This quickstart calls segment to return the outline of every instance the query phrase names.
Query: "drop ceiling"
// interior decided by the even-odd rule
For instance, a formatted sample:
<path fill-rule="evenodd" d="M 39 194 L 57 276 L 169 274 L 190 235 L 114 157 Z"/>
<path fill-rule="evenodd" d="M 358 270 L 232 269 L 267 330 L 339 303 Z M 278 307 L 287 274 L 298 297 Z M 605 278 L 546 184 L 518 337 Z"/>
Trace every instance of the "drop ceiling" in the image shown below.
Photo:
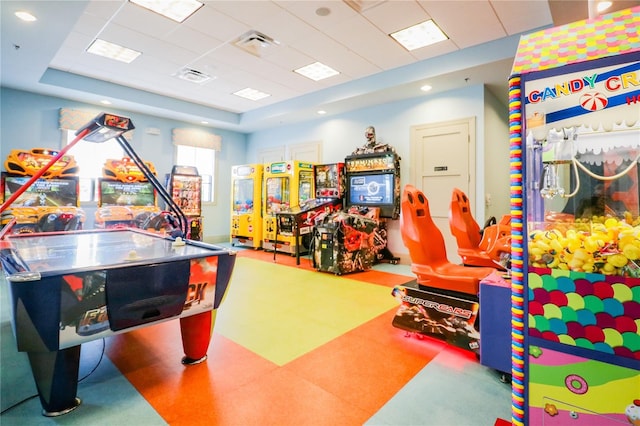
<path fill-rule="evenodd" d="M 102 99 L 109 100 L 115 108 L 197 123 L 207 121 L 210 126 L 248 132 L 317 118 L 318 109 L 326 110 L 328 116 L 369 106 L 482 83 L 506 104 L 508 77 L 520 34 L 588 18 L 587 0 L 455 0 L 243 1 L 208 1 L 193 15 L 180 24 L 125 0 L 57 1 L 21 1 L 1 0 L 1 67 L 0 82 L 2 86 L 99 105 Z M 409 53 L 388 34 L 432 18 L 450 39 Z M 128 64 L 86 53 L 86 49 L 96 37 L 142 52 L 140 57 Z M 336 76 L 315 82 L 292 71 L 317 60 L 341 72 Z M 232 94 L 247 87 L 271 94 L 263 100 L 251 101 Z M 21 22 L 13 15 L 16 10 L 27 10 L 39 19 L 34 22 Z M 640 1 L 615 2 L 610 11 L 636 6 Z M 434 89 L 426 94 L 418 90 L 425 83 Z M 202 83 L 196 82 L 202 74 L 211 77 Z"/>

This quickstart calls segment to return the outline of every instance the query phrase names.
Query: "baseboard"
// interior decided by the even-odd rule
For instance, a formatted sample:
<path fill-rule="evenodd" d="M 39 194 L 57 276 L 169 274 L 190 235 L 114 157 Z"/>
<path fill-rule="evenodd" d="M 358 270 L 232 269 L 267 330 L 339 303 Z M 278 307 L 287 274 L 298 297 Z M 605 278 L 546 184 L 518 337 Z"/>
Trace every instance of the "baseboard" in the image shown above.
<path fill-rule="evenodd" d="M 228 235 L 218 235 L 216 236 L 204 236 L 203 238 L 203 242 L 210 244 L 225 243 L 230 242 L 230 236 Z"/>

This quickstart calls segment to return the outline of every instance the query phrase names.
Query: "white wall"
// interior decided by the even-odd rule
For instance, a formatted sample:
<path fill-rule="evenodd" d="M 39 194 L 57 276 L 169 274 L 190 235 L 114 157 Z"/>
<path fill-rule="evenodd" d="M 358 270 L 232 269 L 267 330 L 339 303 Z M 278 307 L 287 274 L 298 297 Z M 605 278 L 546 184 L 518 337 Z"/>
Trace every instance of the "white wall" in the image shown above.
<path fill-rule="evenodd" d="M 484 202 L 488 194 L 490 198 L 490 204 L 485 206 L 484 210 L 480 209 L 476 211 L 484 211 L 484 217 L 476 218 L 481 228 L 485 220 L 493 216 L 499 221 L 502 216 L 510 214 L 510 165 L 508 111 L 508 107 L 502 103 L 489 91 L 485 90 L 485 170 L 484 174 L 485 188 L 484 199 L 478 200 Z"/>
<path fill-rule="evenodd" d="M 248 162 L 256 161 L 256 152 L 263 147 L 288 145 L 320 140 L 323 144 L 323 163 L 341 162 L 358 147 L 365 144 L 364 131 L 370 124 L 375 127 L 378 140 L 393 146 L 401 157 L 401 186 L 409 183 L 409 174 L 410 130 L 411 126 L 470 117 L 477 117 L 477 172 L 479 177 L 476 192 L 483 195 L 485 191 L 485 149 L 487 131 L 492 137 L 490 143 L 508 147 L 508 130 L 498 140 L 499 126 L 491 120 L 490 130 L 485 130 L 485 90 L 481 84 L 439 94 L 428 94 L 408 100 L 400 101 L 358 110 L 332 117 L 326 117 L 313 122 L 284 126 L 250 134 L 247 140 Z M 388 246 L 394 255 L 407 257 L 408 253 L 402 242 L 399 230 L 399 221 L 390 221 Z M 503 180 L 507 199 L 509 195 L 508 152 L 506 161 L 506 174 L 501 173 L 493 175 L 496 181 Z M 478 200 L 476 210 L 484 213 L 484 200 Z M 504 106 L 503 129 L 507 128 L 508 115 Z M 493 118 L 497 118 L 497 108 L 493 106 L 489 109 Z M 494 183 L 491 190 L 499 185 Z M 493 149 L 489 151 L 493 157 Z"/>
<path fill-rule="evenodd" d="M 1 121 L 0 134 L 0 158 L 2 163 L 12 149 L 22 149 L 43 148 L 60 149 L 62 136 L 58 121 L 60 108 L 67 108 L 99 112 L 103 111 L 130 117 L 136 128 L 130 142 L 132 147 L 141 158 L 154 164 L 159 178 L 163 183 L 165 174 L 170 173 L 175 161 L 175 154 L 171 136 L 172 128 L 196 128 L 218 134 L 222 137 L 222 149 L 217 155 L 217 165 L 219 169 L 216 181 L 217 203 L 203 205 L 203 233 L 206 241 L 228 241 L 230 230 L 230 219 L 231 165 L 245 163 L 246 145 L 246 134 L 219 129 L 208 128 L 184 122 L 137 113 L 128 112 L 109 107 L 92 105 L 55 97 L 46 96 L 2 87 L 0 99 Z M 82 206 L 87 215 L 94 216 L 95 204 Z M 159 135 L 147 134 L 144 130 L 151 127 L 159 129 Z M 96 143 L 96 149 L 100 149 L 100 145 Z M 68 153 L 73 154 L 73 147 Z"/>

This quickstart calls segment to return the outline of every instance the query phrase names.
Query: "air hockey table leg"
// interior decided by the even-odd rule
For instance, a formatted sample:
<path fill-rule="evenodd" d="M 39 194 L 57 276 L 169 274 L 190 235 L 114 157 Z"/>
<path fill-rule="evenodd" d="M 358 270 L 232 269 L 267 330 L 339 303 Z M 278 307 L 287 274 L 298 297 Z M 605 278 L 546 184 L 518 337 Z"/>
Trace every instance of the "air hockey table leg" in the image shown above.
<path fill-rule="evenodd" d="M 186 317 L 180 318 L 180 323 L 183 347 L 185 355 L 182 360 L 182 364 L 191 365 L 201 363 L 207 359 L 207 352 L 211 338 L 217 310 L 213 310 Z"/>
<path fill-rule="evenodd" d="M 77 390 L 81 345 L 57 351 L 47 352 L 28 352 L 28 356 L 41 403 L 43 408 L 42 415 L 49 417 L 54 417 L 66 414 L 78 407 L 82 401 L 76 396 Z"/>

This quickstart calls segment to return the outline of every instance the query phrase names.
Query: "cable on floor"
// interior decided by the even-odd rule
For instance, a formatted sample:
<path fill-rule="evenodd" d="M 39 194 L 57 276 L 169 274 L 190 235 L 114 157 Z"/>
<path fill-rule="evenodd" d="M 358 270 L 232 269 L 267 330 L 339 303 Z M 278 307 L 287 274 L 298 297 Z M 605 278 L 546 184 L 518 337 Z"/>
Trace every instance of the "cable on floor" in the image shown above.
<path fill-rule="evenodd" d="M 101 353 L 99 359 L 96 364 L 89 373 L 88 373 L 83 377 L 78 380 L 78 384 L 79 383 L 86 379 L 94 373 L 102 362 L 105 352 L 106 347 L 106 343 L 104 338 L 102 338 L 102 346 Z M 37 393 L 33 395 L 29 396 L 18 402 L 5 409 L 0 412 L 0 416 L 32 399 L 33 399 L 39 396 Z"/>

